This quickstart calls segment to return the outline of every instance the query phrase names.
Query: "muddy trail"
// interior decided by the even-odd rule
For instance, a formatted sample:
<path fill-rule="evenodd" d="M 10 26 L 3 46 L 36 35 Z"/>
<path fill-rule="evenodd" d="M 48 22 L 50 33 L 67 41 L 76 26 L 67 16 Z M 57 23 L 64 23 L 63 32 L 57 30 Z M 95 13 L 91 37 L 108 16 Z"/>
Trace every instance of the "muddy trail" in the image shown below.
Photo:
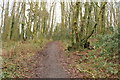
<path fill-rule="evenodd" d="M 36 55 L 37 64 L 33 72 L 34 74 L 30 77 L 35 78 L 69 78 L 69 77 L 66 71 L 63 67 L 60 61 L 60 56 L 59 55 L 61 52 L 59 45 L 59 42 L 55 41 L 57 42 L 51 42 L 47 44 L 41 52 L 37 52 L 39 53 Z"/>

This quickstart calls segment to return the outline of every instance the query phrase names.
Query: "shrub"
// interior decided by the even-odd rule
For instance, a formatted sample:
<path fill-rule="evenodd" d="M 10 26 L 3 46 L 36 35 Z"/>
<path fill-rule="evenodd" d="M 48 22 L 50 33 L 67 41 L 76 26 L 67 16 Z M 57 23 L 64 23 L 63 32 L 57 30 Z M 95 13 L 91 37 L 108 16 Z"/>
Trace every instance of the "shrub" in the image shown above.
<path fill-rule="evenodd" d="M 119 36 L 120 38 L 120 34 L 118 33 L 118 29 L 116 29 L 113 34 L 98 35 L 97 37 L 98 41 L 93 44 L 94 45 L 96 49 L 93 51 L 88 53 L 88 55 L 84 55 L 80 60 L 79 66 L 78 64 L 77 67 L 80 71 L 85 71 L 91 73 L 91 76 L 95 78 L 114 78 L 118 77 L 118 70 L 120 66 L 119 67 L 118 59 L 119 55 L 118 55 L 119 53 L 118 52 L 119 50 L 118 43 L 120 43 Z M 87 63 L 87 67 L 86 65 Z"/>

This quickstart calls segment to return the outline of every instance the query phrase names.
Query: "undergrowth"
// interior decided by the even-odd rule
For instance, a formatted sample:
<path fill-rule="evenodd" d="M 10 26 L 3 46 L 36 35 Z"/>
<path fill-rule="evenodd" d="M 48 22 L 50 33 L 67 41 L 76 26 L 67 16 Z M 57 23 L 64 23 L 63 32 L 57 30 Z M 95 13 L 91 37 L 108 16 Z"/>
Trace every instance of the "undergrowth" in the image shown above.
<path fill-rule="evenodd" d="M 82 55 L 84 56 L 79 60 L 79 64 L 77 65 L 76 66 L 79 71 L 87 74 L 88 77 L 97 78 L 118 78 L 118 76 L 119 70 L 118 70 L 120 66 L 119 67 L 119 62 L 118 57 L 119 57 L 118 53 L 119 55 L 118 51 L 119 51 L 118 43 L 120 43 L 119 36 L 120 38 L 120 33 L 119 35 L 118 31 L 116 31 L 112 34 L 98 35 L 96 39 L 97 39 L 97 43 L 96 41 L 93 45 L 95 46 L 95 50 L 94 50 L 90 52 L 86 55 Z"/>
<path fill-rule="evenodd" d="M 29 74 L 30 72 L 28 68 L 28 66 L 30 67 L 29 63 L 30 64 L 35 63 L 35 61 L 31 60 L 34 55 L 49 41 L 45 39 L 39 39 L 41 40 L 37 40 L 21 41 L 16 42 L 12 41 L 4 42 L 2 40 L 2 52 L 3 64 L 2 69 L 3 73 L 2 78 L 23 78 L 27 76 L 25 75 L 28 71 Z"/>

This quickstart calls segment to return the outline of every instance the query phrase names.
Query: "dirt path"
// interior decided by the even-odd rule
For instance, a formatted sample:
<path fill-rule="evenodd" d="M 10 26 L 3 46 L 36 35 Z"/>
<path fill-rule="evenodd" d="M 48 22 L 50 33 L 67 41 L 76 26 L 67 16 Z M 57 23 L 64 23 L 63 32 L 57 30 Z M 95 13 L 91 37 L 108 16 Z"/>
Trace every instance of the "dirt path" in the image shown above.
<path fill-rule="evenodd" d="M 35 70 L 34 71 L 35 74 L 31 77 L 35 77 L 39 78 L 37 77 L 42 78 L 68 78 L 69 77 L 67 73 L 63 68 L 63 67 L 60 62 L 60 56 L 59 58 L 60 50 L 58 44 L 58 42 L 51 42 L 47 44 L 45 48 L 44 48 L 42 52 L 38 53 L 41 55 L 37 55 L 37 56 L 41 56 L 42 53 L 43 60 L 42 58 L 42 62 L 41 60 L 42 64 L 40 63 L 39 62 L 39 58 L 36 60 L 38 60 L 38 64 Z"/>

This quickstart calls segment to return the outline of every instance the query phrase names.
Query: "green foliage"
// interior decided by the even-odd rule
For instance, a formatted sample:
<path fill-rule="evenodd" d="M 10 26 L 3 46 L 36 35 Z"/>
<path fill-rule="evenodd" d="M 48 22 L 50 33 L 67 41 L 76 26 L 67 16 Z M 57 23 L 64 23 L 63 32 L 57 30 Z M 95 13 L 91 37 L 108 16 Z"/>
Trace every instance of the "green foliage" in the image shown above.
<path fill-rule="evenodd" d="M 118 52 L 119 48 L 118 50 L 118 43 L 120 43 L 120 38 L 119 40 L 120 33 L 119 35 L 118 30 L 117 28 L 113 34 L 107 34 L 103 36 L 104 35 L 100 35 L 97 37 L 99 42 L 96 42 L 95 44 L 96 48 L 103 48 L 103 51 L 102 49 L 101 54 L 106 55 L 106 54 L 113 55 L 114 52 Z"/>
<path fill-rule="evenodd" d="M 118 30 L 117 28 L 113 34 L 98 35 L 97 37 L 98 41 L 95 43 L 94 44 L 94 45 L 96 48 L 94 51 L 90 52 L 86 55 L 83 56 L 80 60 L 78 70 L 79 68 L 83 69 L 80 71 L 84 70 L 89 71 L 92 73 L 91 76 L 97 78 L 106 78 L 110 77 L 113 78 L 118 77 L 118 70 L 120 66 L 119 67 L 118 59 L 119 55 L 118 57 L 118 43 L 120 43 L 120 40 L 118 38 L 120 35 L 118 32 Z M 86 65 L 87 63 L 87 67 Z M 89 76 L 90 78 L 90 75 Z"/>
<path fill-rule="evenodd" d="M 62 29 L 64 30 L 60 30 L 54 31 L 53 37 L 52 35 L 53 40 L 69 40 L 70 38 L 70 34 L 68 29 Z M 64 32 L 64 33 L 63 34 L 63 32 Z"/>

